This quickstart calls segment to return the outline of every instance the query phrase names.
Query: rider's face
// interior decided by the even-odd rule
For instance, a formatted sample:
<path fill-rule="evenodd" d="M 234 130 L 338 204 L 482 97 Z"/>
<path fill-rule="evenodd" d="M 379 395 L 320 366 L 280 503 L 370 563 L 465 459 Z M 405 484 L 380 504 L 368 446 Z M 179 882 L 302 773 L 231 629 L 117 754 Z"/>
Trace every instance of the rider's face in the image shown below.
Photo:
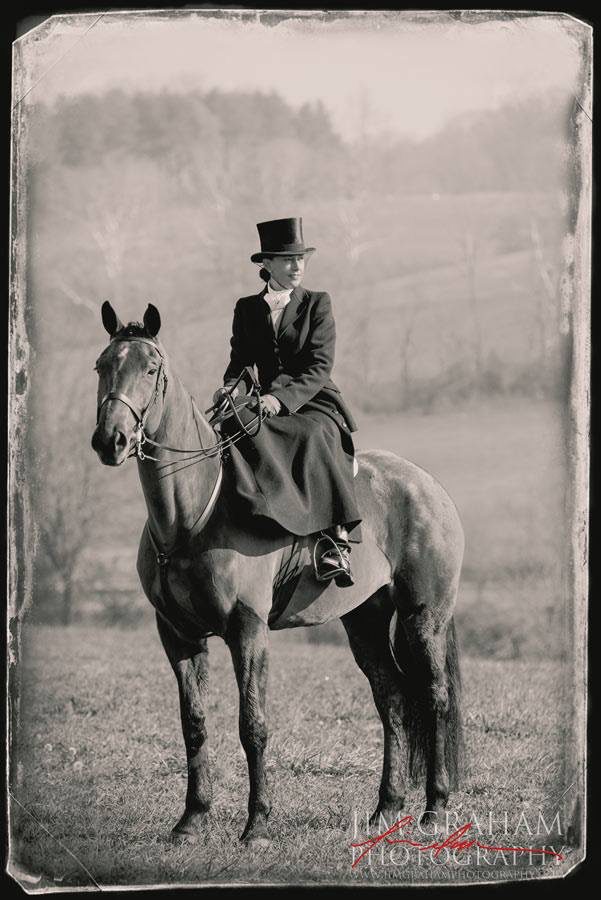
<path fill-rule="evenodd" d="M 283 288 L 288 289 L 298 287 L 301 283 L 303 278 L 305 266 L 305 258 L 302 256 L 280 256 L 282 257 L 264 258 L 263 263 L 264 267 L 270 272 L 272 281 L 275 282 Z"/>

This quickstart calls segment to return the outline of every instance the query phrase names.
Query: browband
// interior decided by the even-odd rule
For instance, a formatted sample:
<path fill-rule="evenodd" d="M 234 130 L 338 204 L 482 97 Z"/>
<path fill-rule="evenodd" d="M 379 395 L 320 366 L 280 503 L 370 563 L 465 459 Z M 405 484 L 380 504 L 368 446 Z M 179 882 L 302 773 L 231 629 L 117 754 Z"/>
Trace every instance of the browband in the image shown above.
<path fill-rule="evenodd" d="M 129 341 L 142 342 L 148 344 L 152 347 L 158 352 L 162 359 L 164 359 L 164 354 L 156 343 L 150 339 L 139 336 L 133 335 L 128 335 L 124 336 L 117 336 L 111 337 L 110 343 L 114 342 L 123 341 Z"/>

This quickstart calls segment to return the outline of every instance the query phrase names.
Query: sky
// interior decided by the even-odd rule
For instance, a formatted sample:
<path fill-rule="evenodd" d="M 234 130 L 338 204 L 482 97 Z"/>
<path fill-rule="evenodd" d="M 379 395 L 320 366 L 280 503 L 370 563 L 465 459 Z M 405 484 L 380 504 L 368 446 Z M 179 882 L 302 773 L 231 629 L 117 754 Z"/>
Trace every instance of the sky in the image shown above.
<path fill-rule="evenodd" d="M 346 138 L 383 132 L 423 139 L 460 112 L 490 108 L 533 92 L 557 89 L 579 94 L 581 55 L 579 40 L 585 27 L 568 16 L 541 15 L 534 17 L 470 23 L 455 21 L 446 11 L 437 14 L 384 12 L 358 13 L 339 19 L 335 13 L 306 15 L 295 11 L 286 16 L 241 12 L 221 16 L 194 12 L 154 11 L 147 13 L 97 13 L 55 16 L 20 39 L 13 83 L 13 102 L 51 101 L 61 94 L 70 96 L 113 88 L 159 90 L 209 89 L 278 91 L 293 106 L 320 99 L 331 113 L 335 128 Z"/>

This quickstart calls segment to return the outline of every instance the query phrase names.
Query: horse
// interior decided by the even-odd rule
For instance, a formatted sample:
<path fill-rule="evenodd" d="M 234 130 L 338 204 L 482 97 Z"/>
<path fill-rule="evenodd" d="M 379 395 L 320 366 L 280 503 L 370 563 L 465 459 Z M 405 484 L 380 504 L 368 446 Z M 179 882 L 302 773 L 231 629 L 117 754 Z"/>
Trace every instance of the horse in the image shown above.
<path fill-rule="evenodd" d="M 118 466 L 135 456 L 148 515 L 140 540 L 137 568 L 142 587 L 154 609 L 160 639 L 177 681 L 188 777 L 184 811 L 170 833 L 173 841 L 201 841 L 212 799 L 207 740 L 208 636 L 221 636 L 231 653 L 239 694 L 239 736 L 247 759 L 249 779 L 248 819 L 240 839 L 251 847 L 269 843 L 270 794 L 265 767 L 267 732 L 265 716 L 269 623 L 276 575 L 294 537 L 282 529 L 264 530 L 240 517 L 232 477 L 223 458 L 224 443 L 172 369 L 159 336 L 161 313 L 149 303 L 141 321 L 123 325 L 108 300 L 102 307 L 102 322 L 111 339 L 95 364 L 98 375 L 97 420 L 91 444 L 103 465 Z M 425 779 L 426 808 L 419 823 L 435 824 L 460 776 L 463 753 L 460 706 L 461 685 L 458 646 L 453 616 L 464 549 L 463 531 L 456 506 L 441 485 L 427 471 L 389 451 L 366 450 L 357 452 L 356 494 L 366 530 L 375 536 L 390 561 L 390 581 L 341 617 L 355 661 L 368 679 L 383 728 L 383 761 L 378 801 L 369 823 L 395 822 L 404 803 L 406 782 Z"/>

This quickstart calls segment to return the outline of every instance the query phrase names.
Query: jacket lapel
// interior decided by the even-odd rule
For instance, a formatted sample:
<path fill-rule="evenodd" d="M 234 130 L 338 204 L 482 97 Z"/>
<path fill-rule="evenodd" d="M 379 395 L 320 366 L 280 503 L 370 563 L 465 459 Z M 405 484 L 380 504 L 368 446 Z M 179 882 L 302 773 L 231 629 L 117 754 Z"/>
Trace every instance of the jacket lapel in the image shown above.
<path fill-rule="evenodd" d="M 270 309 L 264 298 L 267 291 L 267 286 L 256 296 L 256 305 L 258 318 L 264 328 L 271 334 L 273 334 L 273 330 L 270 315 Z"/>
<path fill-rule="evenodd" d="M 295 320 L 303 311 L 302 305 L 305 298 L 305 291 L 301 286 L 293 290 L 289 301 L 285 307 L 279 323 L 279 327 L 277 337 L 280 338 L 284 332 Z"/>

